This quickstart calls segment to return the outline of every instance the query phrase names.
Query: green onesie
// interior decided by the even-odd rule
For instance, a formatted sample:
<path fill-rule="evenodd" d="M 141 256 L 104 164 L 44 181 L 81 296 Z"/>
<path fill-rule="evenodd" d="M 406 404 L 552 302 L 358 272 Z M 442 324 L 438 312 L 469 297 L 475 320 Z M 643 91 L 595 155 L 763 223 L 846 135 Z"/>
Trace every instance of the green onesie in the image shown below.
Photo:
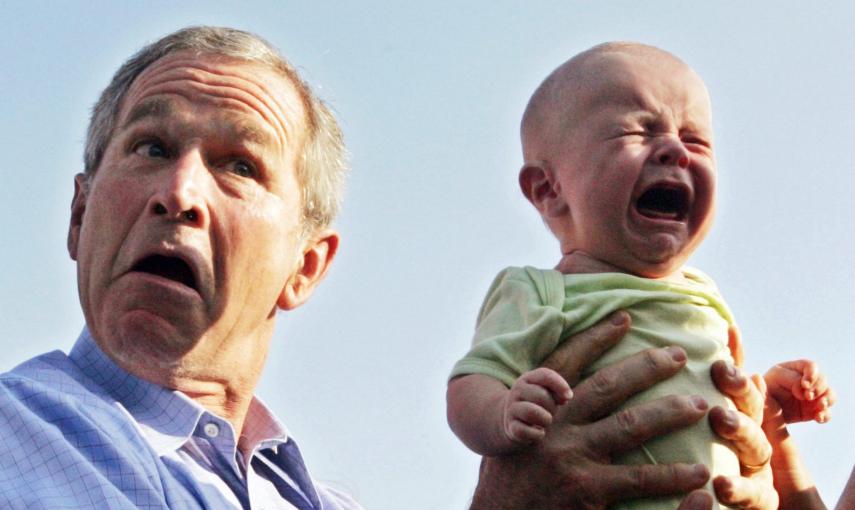
<path fill-rule="evenodd" d="M 648 279 L 621 273 L 576 274 L 566 275 L 554 270 L 510 267 L 504 270 L 494 280 L 479 314 L 473 345 L 469 353 L 454 366 L 451 377 L 476 373 L 492 376 L 510 387 L 518 376 L 539 366 L 563 340 L 594 325 L 617 310 L 626 310 L 632 317 L 631 330 L 620 342 L 587 370 L 586 375 L 648 348 L 680 346 L 687 352 L 687 366 L 676 375 L 633 397 L 624 403 L 623 408 L 673 394 L 701 395 L 713 406 L 722 406 L 733 409 L 733 404 L 714 387 L 710 375 L 711 362 L 721 359 L 733 362 L 728 345 L 728 330 L 734 324 L 732 316 L 711 279 L 695 269 L 683 268 L 686 284 Z M 732 476 L 740 475 L 739 462 L 730 447 L 713 433 L 706 419 L 702 420 L 686 429 L 648 441 L 643 447 L 614 460 L 626 464 L 659 463 L 703 463 L 709 467 L 713 477 L 720 474 Z M 681 498 L 658 498 L 635 501 L 612 508 L 661 510 L 677 508 Z"/>

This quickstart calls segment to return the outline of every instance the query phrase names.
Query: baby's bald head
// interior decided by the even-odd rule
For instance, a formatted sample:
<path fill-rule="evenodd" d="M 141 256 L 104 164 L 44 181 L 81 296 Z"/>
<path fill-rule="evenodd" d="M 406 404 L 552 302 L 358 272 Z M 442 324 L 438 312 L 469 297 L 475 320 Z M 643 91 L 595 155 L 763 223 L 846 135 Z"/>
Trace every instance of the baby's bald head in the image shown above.
<path fill-rule="evenodd" d="M 633 42 L 609 42 L 595 46 L 576 55 L 555 69 L 540 85 L 529 100 L 521 122 L 521 136 L 524 159 L 526 163 L 542 160 L 549 160 L 554 156 L 553 151 L 562 143 L 563 137 L 585 122 L 584 115 L 580 115 L 581 108 L 593 93 L 610 84 L 615 72 L 620 72 L 620 62 L 630 59 L 656 65 L 663 64 L 663 73 L 670 66 L 676 66 L 691 70 L 683 61 L 670 53 L 655 47 Z M 615 102 L 624 98 L 614 97 Z"/>
<path fill-rule="evenodd" d="M 617 270 L 652 278 L 666 277 L 675 273 L 705 236 L 713 218 L 715 170 L 711 110 L 708 91 L 699 76 L 681 60 L 660 49 L 636 43 L 606 43 L 580 53 L 553 71 L 532 95 L 522 120 L 521 135 L 525 161 L 519 176 L 520 188 L 561 244 L 563 271 L 591 272 L 591 262 L 596 261 L 596 272 Z"/>

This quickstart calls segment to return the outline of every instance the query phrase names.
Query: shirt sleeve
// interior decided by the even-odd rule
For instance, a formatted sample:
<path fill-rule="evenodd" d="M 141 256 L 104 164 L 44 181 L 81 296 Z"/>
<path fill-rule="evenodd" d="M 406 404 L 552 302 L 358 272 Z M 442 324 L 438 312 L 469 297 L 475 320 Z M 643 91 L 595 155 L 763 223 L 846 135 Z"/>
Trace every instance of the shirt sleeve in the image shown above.
<path fill-rule="evenodd" d="M 531 268 L 508 268 L 499 273 L 489 290 L 478 317 L 472 348 L 467 355 L 456 364 L 450 377 L 477 373 L 494 377 L 509 386 L 523 373 L 537 367 L 559 344 L 564 324 L 564 320 L 561 312 L 562 300 L 558 298 L 556 286 L 549 278 L 549 273 Z"/>

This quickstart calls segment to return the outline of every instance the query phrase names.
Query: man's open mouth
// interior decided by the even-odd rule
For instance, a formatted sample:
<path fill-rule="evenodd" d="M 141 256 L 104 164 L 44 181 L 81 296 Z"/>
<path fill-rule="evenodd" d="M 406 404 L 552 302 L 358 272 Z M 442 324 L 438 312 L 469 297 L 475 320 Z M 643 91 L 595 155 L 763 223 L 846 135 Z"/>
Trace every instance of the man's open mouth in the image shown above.
<path fill-rule="evenodd" d="M 642 216 L 653 219 L 659 219 L 682 221 L 686 219 L 691 208 L 691 200 L 690 191 L 686 186 L 670 184 L 655 184 L 642 193 L 636 201 L 636 209 Z"/>
<path fill-rule="evenodd" d="M 178 282 L 186 286 L 198 291 L 197 287 L 196 278 L 190 265 L 185 261 L 179 258 L 160 255 L 151 255 L 143 258 L 132 267 L 131 271 L 145 272 Z"/>

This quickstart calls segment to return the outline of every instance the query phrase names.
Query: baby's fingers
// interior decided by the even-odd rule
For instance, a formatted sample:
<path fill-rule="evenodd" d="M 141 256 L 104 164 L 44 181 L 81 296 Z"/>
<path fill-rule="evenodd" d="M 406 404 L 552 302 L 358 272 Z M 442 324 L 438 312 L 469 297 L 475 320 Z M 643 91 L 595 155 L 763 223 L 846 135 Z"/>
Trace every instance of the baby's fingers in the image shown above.
<path fill-rule="evenodd" d="M 804 390 L 804 395 L 806 400 L 820 399 L 826 396 L 830 389 L 825 374 L 819 373 L 812 376 L 811 380 L 807 380 L 805 377 L 802 377 L 801 386 Z"/>
<path fill-rule="evenodd" d="M 813 400 L 827 391 L 828 387 L 827 381 L 825 377 L 821 372 L 817 363 L 810 360 L 801 359 L 780 363 L 776 365 L 767 373 L 767 377 L 772 373 L 781 384 L 789 388 L 793 396 L 799 400 Z M 793 384 L 793 377 L 798 376 L 798 384 Z"/>
<path fill-rule="evenodd" d="M 539 427 L 515 420 L 510 423 L 508 429 L 508 434 L 513 441 L 520 443 L 527 444 L 539 441 L 545 436 L 545 430 L 543 427 Z"/>
<path fill-rule="evenodd" d="M 819 423 L 825 423 L 829 421 L 831 417 L 830 407 L 833 406 L 836 401 L 836 393 L 830 388 L 828 388 L 825 394 L 810 403 L 814 405 L 813 420 Z"/>
<path fill-rule="evenodd" d="M 520 423 L 537 428 L 544 429 L 552 423 L 553 419 L 553 415 L 545 409 L 535 404 L 528 402 L 516 402 L 510 405 L 508 412 L 510 420 L 509 428 L 513 429 L 513 423 Z"/>
<path fill-rule="evenodd" d="M 804 384 L 805 378 L 803 372 L 787 365 L 800 362 L 788 362 L 775 365 L 770 368 L 763 377 L 768 389 L 772 396 L 779 400 L 785 399 L 792 397 L 801 401 L 806 399 Z"/>
<path fill-rule="evenodd" d="M 547 390 L 557 405 L 564 405 L 572 396 L 572 391 L 566 380 L 558 373 L 552 369 L 541 367 L 525 373 L 520 377 L 526 382 L 543 388 Z"/>

